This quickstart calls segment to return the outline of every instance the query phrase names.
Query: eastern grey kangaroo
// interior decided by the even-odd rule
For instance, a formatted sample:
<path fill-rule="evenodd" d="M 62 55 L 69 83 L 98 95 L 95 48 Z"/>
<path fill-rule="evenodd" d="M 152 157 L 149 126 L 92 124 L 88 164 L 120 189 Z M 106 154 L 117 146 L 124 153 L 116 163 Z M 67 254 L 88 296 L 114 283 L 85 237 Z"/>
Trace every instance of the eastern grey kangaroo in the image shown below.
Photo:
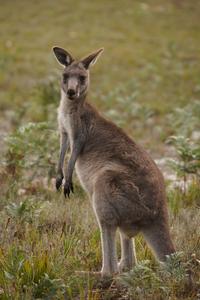
<path fill-rule="evenodd" d="M 55 188 L 59 189 L 64 178 L 64 193 L 65 197 L 73 192 L 72 175 L 75 166 L 81 184 L 90 196 L 95 214 L 100 228 L 103 258 L 101 275 L 111 275 L 122 271 L 131 269 L 136 260 L 133 238 L 137 233 L 141 232 L 159 260 L 163 262 L 167 256 L 175 251 L 169 232 L 168 217 L 164 181 L 161 173 L 154 162 L 146 152 L 138 145 L 120 128 L 100 115 L 96 109 L 86 101 L 89 84 L 89 69 L 96 61 L 104 49 L 99 50 L 80 60 L 75 60 L 66 50 L 54 46 L 53 51 L 59 63 L 64 66 L 61 81 L 61 99 L 58 111 L 58 119 L 60 135 L 60 154 Z M 118 265 L 115 244 L 116 229 L 119 229 L 121 244 L 121 259 Z M 70 157 L 67 167 L 63 168 L 65 153 L 70 149 Z"/>

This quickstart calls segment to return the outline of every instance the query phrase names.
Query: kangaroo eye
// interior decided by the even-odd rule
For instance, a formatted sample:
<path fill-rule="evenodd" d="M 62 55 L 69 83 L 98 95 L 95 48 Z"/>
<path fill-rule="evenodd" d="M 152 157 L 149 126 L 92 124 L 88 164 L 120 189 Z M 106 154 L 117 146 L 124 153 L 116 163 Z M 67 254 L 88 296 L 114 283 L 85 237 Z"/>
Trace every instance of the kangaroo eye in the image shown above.
<path fill-rule="evenodd" d="M 81 83 L 84 83 L 86 79 L 86 77 L 82 75 L 82 76 L 79 77 Z"/>

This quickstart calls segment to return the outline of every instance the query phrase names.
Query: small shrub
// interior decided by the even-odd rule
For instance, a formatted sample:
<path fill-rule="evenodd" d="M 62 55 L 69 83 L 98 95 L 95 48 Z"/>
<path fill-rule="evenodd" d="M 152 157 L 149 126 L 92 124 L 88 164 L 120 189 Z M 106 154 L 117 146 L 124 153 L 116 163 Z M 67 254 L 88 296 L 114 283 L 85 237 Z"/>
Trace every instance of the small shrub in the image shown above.
<path fill-rule="evenodd" d="M 160 279 L 150 266 L 150 261 L 146 260 L 139 263 L 128 273 L 122 274 L 120 278 L 121 283 L 128 287 L 130 295 L 138 297 L 135 299 L 144 299 L 145 296 L 151 294 L 153 289 L 154 290 L 161 289 L 161 281 Z"/>
<path fill-rule="evenodd" d="M 119 278 L 120 283 L 128 288 L 128 294 L 129 296 L 139 300 L 146 299 L 191 299 L 186 297 L 197 294 L 199 283 L 195 276 L 191 277 L 190 273 L 192 268 L 194 269 L 194 265 L 199 263 L 197 259 L 192 258 L 188 260 L 184 259 L 183 253 L 178 252 L 168 256 L 165 263 L 158 265 L 153 269 L 150 264 L 150 261 L 142 261 L 137 265 L 128 273 L 122 274 Z M 192 279 L 193 284 L 190 284 Z"/>
<path fill-rule="evenodd" d="M 65 294 L 66 287 L 64 283 L 63 284 L 63 280 L 55 278 L 51 279 L 47 273 L 43 273 L 45 274 L 39 279 L 37 283 L 34 283 L 33 292 L 33 297 L 37 299 L 39 298 L 43 298 L 43 299 L 47 297 L 47 299 L 60 299 L 61 295 Z"/>
<path fill-rule="evenodd" d="M 200 110 L 200 100 L 195 100 L 197 101 L 192 101 L 192 103 L 190 103 L 182 108 L 179 107 L 174 109 L 174 112 L 168 115 L 168 123 L 169 123 L 170 128 L 172 123 L 173 124 L 173 128 L 172 129 L 175 134 L 179 135 L 183 135 L 187 137 L 190 137 L 194 131 L 195 130 L 199 130 Z"/>
<path fill-rule="evenodd" d="M 10 217 L 15 219 L 16 221 L 21 223 L 25 222 L 32 223 L 35 218 L 39 215 L 41 209 L 38 201 L 36 201 L 29 199 L 24 199 L 26 200 L 19 202 L 21 203 L 10 203 L 10 204 L 6 206 L 7 213 Z"/>
<path fill-rule="evenodd" d="M 42 173 L 44 175 L 51 177 L 55 167 L 55 159 L 54 155 L 57 144 L 57 136 L 54 129 L 50 127 L 48 123 L 42 122 L 40 123 L 29 123 L 21 127 L 9 136 L 7 137 L 6 141 L 7 147 L 6 158 L 4 164 L 7 170 L 8 174 L 12 175 L 16 179 L 24 175 L 24 180 L 32 179 Z M 30 170 L 25 175 L 23 172 L 24 170 Z"/>
<path fill-rule="evenodd" d="M 33 91 L 32 96 L 30 99 L 30 107 L 27 107 L 27 111 L 26 113 L 29 118 L 30 119 L 36 122 L 47 121 L 55 123 L 56 113 L 55 115 L 56 107 L 58 106 L 60 98 L 60 91 L 58 81 L 58 79 L 52 78 L 48 78 L 44 81 L 42 81 L 38 83 L 35 87 Z"/>
<path fill-rule="evenodd" d="M 168 143 L 174 146 L 177 155 L 177 159 L 170 159 L 168 162 L 169 164 L 176 173 L 178 178 L 182 178 L 183 180 L 183 184 L 184 194 L 186 191 L 186 187 L 188 175 L 194 175 L 192 176 L 196 178 L 195 179 L 199 180 L 200 174 L 200 148 L 198 144 L 196 144 L 188 138 L 187 138 L 183 136 L 172 136 L 168 139 Z"/>

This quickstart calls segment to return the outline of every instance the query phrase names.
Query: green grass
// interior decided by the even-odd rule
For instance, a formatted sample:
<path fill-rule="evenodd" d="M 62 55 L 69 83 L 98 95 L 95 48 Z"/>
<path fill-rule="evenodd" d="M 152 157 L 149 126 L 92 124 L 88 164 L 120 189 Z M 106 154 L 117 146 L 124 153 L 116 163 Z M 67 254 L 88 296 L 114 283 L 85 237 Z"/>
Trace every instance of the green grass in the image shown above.
<path fill-rule="evenodd" d="M 199 147 L 198 140 L 200 112 L 200 81 L 199 73 L 200 25 L 199 21 L 200 5 L 198 0 L 170 1 L 159 0 L 139 1 L 88 1 L 57 0 L 31 1 L 20 0 L 16 2 L 6 1 L 1 5 L 0 16 L 1 33 L 0 56 L 0 138 L 1 154 L 0 171 L 0 299 L 86 299 L 90 300 L 111 299 L 186 299 L 191 300 L 198 299 L 200 290 L 200 232 Z M 165 268 L 156 264 L 155 259 L 141 236 L 136 237 L 136 247 L 139 264 L 131 272 L 107 281 L 100 280 L 94 276 L 79 276 L 76 271 L 98 271 L 101 267 L 101 258 L 100 235 L 93 211 L 86 195 L 75 176 L 75 193 L 70 200 L 65 200 L 62 194 L 55 192 L 55 166 L 57 161 L 59 145 L 55 112 L 59 102 L 59 82 L 61 69 L 53 56 L 51 49 L 55 44 L 63 47 L 79 58 L 103 46 L 106 50 L 91 71 L 91 84 L 89 99 L 102 113 L 122 127 L 151 153 L 154 158 L 171 158 L 175 162 L 177 178 L 169 182 L 166 178 L 171 231 L 179 256 L 170 258 Z M 191 175 L 183 165 L 189 158 L 189 163 L 195 164 L 195 171 Z M 180 144 L 170 145 L 166 142 L 172 134 Z M 185 188 L 182 187 L 186 178 Z M 167 165 L 167 159 L 163 171 Z M 120 256 L 118 239 L 118 251 Z"/>
<path fill-rule="evenodd" d="M 131 86 L 130 91 L 134 92 L 136 88 L 140 93 L 139 98 L 142 102 L 155 108 L 162 112 L 174 108 L 174 102 L 184 104 L 199 96 L 199 40 L 200 36 L 199 13 L 200 6 L 198 1 L 185 1 L 179 9 L 171 0 L 167 4 L 163 1 L 149 1 L 145 2 L 125 0 L 122 8 L 121 1 L 77 1 L 75 6 L 73 1 L 67 0 L 34 2 L 21 0 L 14 5 L 9 1 L 4 3 L 1 10 L 1 44 L 0 48 L 2 97 L 1 106 L 12 108 L 14 103 L 20 104 L 29 100 L 31 87 L 40 80 L 58 73 L 59 68 L 51 52 L 51 47 L 56 44 L 65 47 L 77 57 L 81 57 L 101 46 L 105 47 L 105 52 L 93 71 L 91 98 L 95 95 L 106 94 L 120 85 L 132 80 L 136 81 L 138 87 Z"/>

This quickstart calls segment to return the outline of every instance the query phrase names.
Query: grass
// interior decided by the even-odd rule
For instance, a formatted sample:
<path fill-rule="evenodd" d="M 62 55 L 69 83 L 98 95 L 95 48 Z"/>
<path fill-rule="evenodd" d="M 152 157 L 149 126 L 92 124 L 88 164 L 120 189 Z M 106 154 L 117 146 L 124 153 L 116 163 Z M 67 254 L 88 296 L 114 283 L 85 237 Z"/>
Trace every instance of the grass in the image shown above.
<path fill-rule="evenodd" d="M 2 4 L 0 14 L 1 33 L 0 56 L 0 137 L 1 154 L 0 171 L 0 299 L 86 299 L 90 300 L 109 299 L 198 299 L 200 291 L 200 229 L 199 148 L 200 91 L 199 70 L 200 25 L 199 21 L 200 1 L 165 1 L 161 0 L 137 1 L 125 0 L 122 7 L 122 1 L 84 1 L 58 0 L 30 1 L 20 0 L 15 3 L 8 1 Z M 90 203 L 75 176 L 75 193 L 70 200 L 65 200 L 60 193 L 55 192 L 55 167 L 58 155 L 58 137 L 56 119 L 56 110 L 59 100 L 59 83 L 60 69 L 50 50 L 53 45 L 59 45 L 65 47 L 77 57 L 83 56 L 94 50 L 103 46 L 106 50 L 91 72 L 91 87 L 89 97 L 90 101 L 101 110 L 103 114 L 125 129 L 131 136 L 148 150 L 154 158 L 164 158 L 163 170 L 174 175 L 173 180 L 166 178 L 171 230 L 178 254 L 169 258 L 166 266 L 159 266 L 141 236 L 136 237 L 136 247 L 139 264 L 130 272 L 106 281 L 101 280 L 93 276 L 81 276 L 75 271 L 99 271 L 101 264 L 100 233 Z M 173 162 L 173 169 L 169 169 L 167 157 Z"/>
<path fill-rule="evenodd" d="M 57 64 L 51 53 L 51 47 L 56 44 L 66 47 L 77 57 L 83 56 L 101 46 L 105 47 L 104 55 L 96 66 L 96 74 L 93 79 L 91 97 L 99 91 L 99 82 L 101 82 L 101 92 L 106 94 L 118 85 L 123 84 L 132 79 L 137 81 L 137 86 L 141 94 L 140 100 L 144 103 L 152 106 L 160 111 L 165 111 L 175 106 L 173 101 L 185 104 L 194 97 L 199 96 L 198 64 L 199 60 L 198 50 L 199 46 L 199 21 L 198 17 L 199 7 L 198 1 L 184 1 L 182 7 L 176 7 L 172 1 L 167 2 L 154 0 L 142 3 L 138 1 L 134 3 L 129 0 L 124 1 L 122 10 L 120 1 L 110 2 L 105 1 L 97 2 L 87 1 L 83 3 L 77 0 L 75 8 L 73 1 L 63 1 L 55 2 L 50 0 L 39 3 L 22 1 L 17 3 L 15 8 L 22 13 L 19 18 L 10 2 L 4 3 L 1 13 L 2 43 L 0 48 L 2 92 L 6 99 L 1 101 L 1 106 L 11 108 L 9 100 L 18 104 L 29 99 L 31 87 L 39 80 L 57 74 L 58 68 Z M 183 86 L 187 80 L 187 89 Z M 99 13 L 102 18 L 97 18 Z"/>

